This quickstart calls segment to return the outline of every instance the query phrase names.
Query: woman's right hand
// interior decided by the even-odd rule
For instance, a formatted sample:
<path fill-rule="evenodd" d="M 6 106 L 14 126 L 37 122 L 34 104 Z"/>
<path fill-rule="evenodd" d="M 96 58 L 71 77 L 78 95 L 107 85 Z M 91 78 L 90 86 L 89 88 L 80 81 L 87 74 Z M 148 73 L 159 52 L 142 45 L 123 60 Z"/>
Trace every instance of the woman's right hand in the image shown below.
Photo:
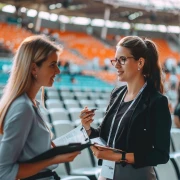
<path fill-rule="evenodd" d="M 81 122 L 83 126 L 86 130 L 89 130 L 90 129 L 90 125 L 93 121 L 93 116 L 95 115 L 94 112 L 95 111 L 90 110 L 86 107 L 81 111 L 80 116 Z"/>
<path fill-rule="evenodd" d="M 53 159 L 53 163 L 51 164 L 57 164 L 66 162 L 70 162 L 74 160 L 76 156 L 80 154 L 82 152 L 79 151 L 74 152 L 65 154 L 58 155 L 54 157 L 53 157 L 52 161 Z"/>

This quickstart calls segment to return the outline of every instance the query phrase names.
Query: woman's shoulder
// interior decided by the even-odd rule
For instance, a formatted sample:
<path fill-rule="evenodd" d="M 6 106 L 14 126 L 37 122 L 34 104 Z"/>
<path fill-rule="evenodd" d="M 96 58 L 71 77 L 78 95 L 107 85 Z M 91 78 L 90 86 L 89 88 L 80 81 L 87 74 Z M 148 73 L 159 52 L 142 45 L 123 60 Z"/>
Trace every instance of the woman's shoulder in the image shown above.
<path fill-rule="evenodd" d="M 9 108 L 9 110 L 20 109 L 22 109 L 22 111 L 26 109 L 33 110 L 32 108 L 33 108 L 32 104 L 25 93 L 21 95 L 14 100 L 11 104 Z"/>
<path fill-rule="evenodd" d="M 116 95 L 117 94 L 126 87 L 126 85 L 122 85 L 124 86 L 116 87 L 114 88 L 111 93 L 112 95 Z"/>
<path fill-rule="evenodd" d="M 28 123 L 27 122 L 31 123 L 33 121 L 24 121 L 24 119 L 31 119 L 35 116 L 33 116 L 34 112 L 33 107 L 29 99 L 28 99 L 26 94 L 23 94 L 21 95 L 14 100 L 9 107 L 7 113 L 5 117 L 5 126 L 12 122 L 16 121 L 17 122 L 23 124 L 24 122 Z"/>
<path fill-rule="evenodd" d="M 168 98 L 163 94 L 158 91 L 154 91 L 151 93 L 150 94 L 149 98 L 150 96 L 150 102 L 153 106 L 154 102 L 156 104 L 162 103 L 161 104 L 163 103 L 165 105 L 166 104 L 167 106 L 168 102 Z"/>

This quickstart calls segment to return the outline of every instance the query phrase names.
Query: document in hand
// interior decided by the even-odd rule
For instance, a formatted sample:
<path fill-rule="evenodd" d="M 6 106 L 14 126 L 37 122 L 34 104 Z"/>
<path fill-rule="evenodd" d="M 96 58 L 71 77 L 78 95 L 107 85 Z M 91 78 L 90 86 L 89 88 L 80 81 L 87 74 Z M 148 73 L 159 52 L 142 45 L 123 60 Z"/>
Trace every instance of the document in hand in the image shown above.
<path fill-rule="evenodd" d="M 27 161 L 26 162 L 26 163 L 30 163 L 39 161 L 54 157 L 54 156 L 62 154 L 71 153 L 71 152 L 80 151 L 86 148 L 91 146 L 92 144 L 89 140 L 89 138 L 87 134 L 85 129 L 81 125 L 69 132 L 64 135 L 53 140 L 53 145 L 54 143 L 55 147 L 35 157 L 34 158 Z"/>
<path fill-rule="evenodd" d="M 54 140 L 53 139 L 53 144 L 54 142 L 55 146 L 66 145 L 64 144 L 75 143 L 80 143 L 84 144 L 90 142 L 88 134 L 87 135 L 86 131 L 82 125 L 79 125 L 79 126 L 69 132 L 64 135 L 59 137 Z"/>
<path fill-rule="evenodd" d="M 122 153 L 120 152 L 125 152 L 119 149 L 113 148 L 106 145 L 106 143 L 102 138 L 98 137 L 99 138 L 94 138 L 90 140 L 93 145 L 98 148 L 102 148 L 100 149 L 104 148 L 103 149 L 111 150 L 115 152 Z"/>

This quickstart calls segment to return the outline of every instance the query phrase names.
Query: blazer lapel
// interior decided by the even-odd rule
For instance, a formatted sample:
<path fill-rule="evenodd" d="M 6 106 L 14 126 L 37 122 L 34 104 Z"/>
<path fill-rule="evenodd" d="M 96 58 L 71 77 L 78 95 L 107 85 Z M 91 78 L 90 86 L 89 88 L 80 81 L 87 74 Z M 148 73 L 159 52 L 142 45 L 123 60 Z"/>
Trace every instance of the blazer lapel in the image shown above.
<path fill-rule="evenodd" d="M 142 95 L 138 101 L 137 104 L 137 106 L 136 106 L 134 111 L 132 115 L 130 120 L 129 129 L 130 129 L 137 116 L 147 108 L 147 107 L 149 96 L 148 94 L 142 94 Z"/>
<path fill-rule="evenodd" d="M 118 101 L 119 103 L 120 101 L 120 100 L 122 97 L 123 96 L 123 92 L 126 88 L 126 85 L 118 94 L 116 98 L 115 96 L 115 99 L 113 103 L 109 108 L 104 117 L 104 120 L 106 118 L 109 113 L 111 113 L 111 112 Z"/>
<path fill-rule="evenodd" d="M 99 133 L 100 137 L 102 137 L 103 131 L 102 131 L 104 123 L 105 123 L 106 119 L 110 113 L 111 113 L 113 109 L 117 102 L 118 103 L 119 102 L 123 95 L 123 91 L 126 89 L 126 85 L 118 94 L 115 98 L 115 99 L 112 105 L 110 106 L 103 119 L 103 121 L 101 125 L 100 134 Z"/>

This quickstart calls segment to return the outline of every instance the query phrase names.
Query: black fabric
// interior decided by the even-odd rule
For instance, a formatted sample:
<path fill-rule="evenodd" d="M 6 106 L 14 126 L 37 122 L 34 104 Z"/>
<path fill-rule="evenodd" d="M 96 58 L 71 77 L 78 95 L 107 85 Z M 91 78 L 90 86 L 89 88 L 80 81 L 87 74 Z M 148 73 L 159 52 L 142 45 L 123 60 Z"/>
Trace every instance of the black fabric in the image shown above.
<path fill-rule="evenodd" d="M 157 91 L 153 86 L 151 82 L 147 82 L 147 85 L 142 94 L 139 98 L 136 105 L 131 117 L 129 120 L 127 130 L 127 136 L 125 137 L 126 147 L 127 153 L 130 152 L 134 153 L 135 162 L 133 165 L 134 168 L 139 168 L 147 166 L 154 166 L 165 163 L 169 160 L 170 136 L 171 123 L 172 123 L 171 117 L 168 106 L 168 101 L 166 97 Z M 116 105 L 122 99 L 123 95 L 127 88 L 126 86 L 115 89 L 113 92 L 112 91 L 110 102 L 102 123 L 97 129 L 91 128 L 91 133 L 90 137 L 96 137 L 100 136 L 101 138 L 106 139 L 107 135 L 104 130 L 108 119 L 110 122 L 109 116 L 111 116 Z M 116 143 L 116 147 L 119 147 L 121 142 L 118 140 L 121 138 L 121 134 L 119 134 Z"/>
<path fill-rule="evenodd" d="M 118 140 L 119 141 L 115 140 L 116 144 L 115 148 L 122 149 L 120 150 L 126 151 L 126 138 L 128 130 L 129 121 L 135 108 L 137 101 L 135 101 L 135 102 L 131 108 L 130 108 L 128 112 L 124 117 L 121 122 L 120 127 L 118 131 L 119 136 Z M 117 130 L 118 124 L 121 118 L 129 106 L 132 102 L 133 101 L 128 101 L 130 102 L 122 102 L 118 111 L 117 115 L 115 119 L 114 124 L 112 131 L 112 133 L 110 137 L 110 142 L 109 146 L 112 147 L 112 145 L 114 138 L 116 130 Z M 105 140 L 107 142 L 109 134 L 112 121 L 113 118 L 115 113 L 116 112 L 119 105 L 120 104 L 116 104 L 116 108 L 115 106 L 112 112 L 108 118 L 105 125 L 104 126 L 104 131 L 106 135 Z"/>
<path fill-rule="evenodd" d="M 179 104 L 175 107 L 174 114 L 174 115 L 178 116 L 180 119 L 180 103 L 177 103 Z"/>
<path fill-rule="evenodd" d="M 54 177 L 54 180 L 60 180 L 61 178 L 57 175 L 58 174 L 54 171 L 49 170 L 49 171 L 39 173 L 30 177 L 23 179 L 20 180 L 35 180 L 48 177 Z"/>
<path fill-rule="evenodd" d="M 93 144 L 89 143 L 84 144 L 78 143 L 70 143 L 67 145 L 57 146 L 47 151 L 46 151 L 43 153 L 27 161 L 25 161 L 25 163 L 29 163 L 36 162 L 47 159 L 51 158 L 57 155 L 69 153 L 77 151 L 80 151 L 91 146 Z"/>

